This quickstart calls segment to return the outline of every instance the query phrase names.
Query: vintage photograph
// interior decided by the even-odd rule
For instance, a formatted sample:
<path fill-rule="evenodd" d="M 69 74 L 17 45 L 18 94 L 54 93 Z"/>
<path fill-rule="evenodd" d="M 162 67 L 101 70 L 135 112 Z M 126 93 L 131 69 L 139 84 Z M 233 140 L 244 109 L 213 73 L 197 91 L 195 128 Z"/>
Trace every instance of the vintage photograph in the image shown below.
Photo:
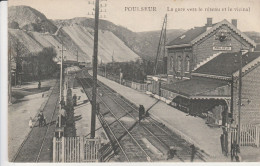
<path fill-rule="evenodd" d="M 8 118 L 8 161 L 15 163 L 36 163 L 135 162 L 189 163 L 194 162 L 260 162 L 260 1 L 254 0 L 143 0 L 8 0 Z"/>

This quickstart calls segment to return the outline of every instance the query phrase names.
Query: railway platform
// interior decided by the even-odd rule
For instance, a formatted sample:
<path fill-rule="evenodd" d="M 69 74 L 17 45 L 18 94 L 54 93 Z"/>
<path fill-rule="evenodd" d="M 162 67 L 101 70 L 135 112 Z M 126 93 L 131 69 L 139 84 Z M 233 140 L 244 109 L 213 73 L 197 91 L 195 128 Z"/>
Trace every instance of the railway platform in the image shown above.
<path fill-rule="evenodd" d="M 72 96 L 76 95 L 77 97 L 77 104 L 74 108 L 75 127 L 76 131 L 76 136 L 85 136 L 89 137 L 90 136 L 91 120 L 91 104 L 88 98 L 83 90 L 82 86 L 80 85 L 79 84 L 74 77 L 70 77 L 70 87 L 72 87 Z M 101 139 L 101 143 L 106 143 L 109 141 L 102 127 L 102 126 L 98 120 L 97 118 L 96 121 L 96 137 L 100 137 Z"/>
<path fill-rule="evenodd" d="M 130 88 L 124 86 L 100 76 L 98 76 L 98 80 L 102 82 L 108 86 L 122 96 L 137 106 L 141 104 L 145 106 L 145 110 L 149 110 L 151 116 L 164 124 L 169 128 L 186 140 L 202 150 L 209 155 L 207 161 L 230 161 L 230 158 L 224 157 L 221 151 L 220 138 L 222 131 L 220 128 L 211 128 L 206 125 L 205 124 L 204 120 L 198 117 L 188 116 L 184 113 L 170 106 L 163 102 L 149 96 L 143 93 Z"/>
<path fill-rule="evenodd" d="M 39 127 L 38 122 L 35 122 L 33 127 L 30 131 L 27 136 L 22 143 L 17 152 L 14 156 L 12 160 L 12 162 L 52 162 L 52 139 L 54 135 L 56 120 L 58 116 L 59 100 L 59 84 L 56 82 L 54 86 L 50 90 L 47 101 L 46 102 L 41 109 L 46 119 L 46 125 L 41 127 Z"/>

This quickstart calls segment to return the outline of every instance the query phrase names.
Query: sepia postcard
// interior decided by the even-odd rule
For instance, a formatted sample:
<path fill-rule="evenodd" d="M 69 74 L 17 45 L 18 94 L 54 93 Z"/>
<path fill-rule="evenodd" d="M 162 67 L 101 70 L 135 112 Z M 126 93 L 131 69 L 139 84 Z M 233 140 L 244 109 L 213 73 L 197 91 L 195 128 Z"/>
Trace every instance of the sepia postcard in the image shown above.
<path fill-rule="evenodd" d="M 8 45 L 6 59 L 7 66 L 5 79 L 8 89 L 7 99 L 8 103 L 6 110 L 7 150 L 8 164 L 25 163 L 116 163 L 120 162 L 173 164 L 182 163 L 228 162 L 260 162 L 260 156 L 260 1 L 254 0 L 96 0 L 9 0 L 7 7 Z"/>

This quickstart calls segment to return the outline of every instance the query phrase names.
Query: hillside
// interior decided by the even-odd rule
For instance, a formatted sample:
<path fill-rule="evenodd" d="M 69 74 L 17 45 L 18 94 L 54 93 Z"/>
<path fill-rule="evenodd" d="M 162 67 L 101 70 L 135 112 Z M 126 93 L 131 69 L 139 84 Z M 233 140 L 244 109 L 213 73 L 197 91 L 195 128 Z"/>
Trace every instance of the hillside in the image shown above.
<path fill-rule="evenodd" d="M 38 11 L 28 6 L 13 6 L 8 9 L 9 32 L 11 43 L 15 43 L 16 40 L 20 41 L 25 48 L 25 54 L 31 52 L 38 52 L 45 47 L 54 47 L 59 56 L 61 44 L 62 42 L 66 50 L 64 54 L 68 60 L 76 60 L 77 52 L 79 56 L 79 61 L 91 62 L 93 51 L 93 37 L 94 19 L 90 18 L 77 17 L 77 18 L 61 20 L 48 20 L 45 15 Z M 124 27 L 116 25 L 106 20 L 100 20 L 99 27 L 100 31 L 99 36 L 99 62 L 111 62 L 113 57 L 114 61 L 122 62 L 125 61 L 133 61 L 141 57 L 145 59 L 154 59 L 156 55 L 159 39 L 160 31 L 145 32 L 137 33 L 131 31 Z M 167 30 L 167 36 L 168 40 L 172 40 L 185 31 L 183 30 Z"/>
<path fill-rule="evenodd" d="M 123 41 L 126 46 L 127 46 L 137 54 L 143 58 L 146 59 L 154 59 L 156 55 L 158 45 L 160 36 L 160 30 L 156 31 L 142 32 L 133 32 L 124 27 L 116 25 L 108 21 L 104 20 L 100 20 L 99 25 L 99 29 L 112 32 L 113 34 Z M 93 29 L 94 25 L 94 19 L 90 18 L 77 17 L 77 18 L 62 20 L 53 20 L 54 23 L 57 27 L 62 26 L 75 26 L 75 25 Z M 176 29 L 178 30 L 173 29 L 175 30 L 167 30 L 167 38 L 168 40 L 172 40 L 183 33 L 185 31 Z"/>
<path fill-rule="evenodd" d="M 12 6 L 8 8 L 8 23 L 10 28 L 19 29 L 30 31 L 45 32 L 54 33 L 57 29 L 57 27 L 49 20 L 45 17 L 45 15 L 38 11 L 30 7 L 26 6 Z"/>
<path fill-rule="evenodd" d="M 92 62 L 93 46 L 93 37 L 94 19 L 91 18 L 79 17 L 71 19 L 59 20 L 50 20 L 42 13 L 28 6 L 14 6 L 8 8 L 9 34 L 11 43 L 15 43 L 17 40 L 21 42 L 25 50 L 25 54 L 31 52 L 39 52 L 45 47 L 54 47 L 58 55 L 60 55 L 60 49 L 62 42 L 65 49 L 64 54 L 68 60 L 76 60 L 78 52 L 79 60 L 80 61 Z M 119 62 L 130 61 L 134 61 L 140 57 L 144 59 L 154 60 L 156 56 L 158 44 L 160 36 L 160 30 L 156 31 L 142 32 L 133 32 L 126 28 L 105 20 L 100 20 L 99 25 L 99 62 L 111 62 L 113 57 L 114 60 Z M 183 33 L 186 30 L 178 29 L 173 29 L 171 30 L 167 30 L 167 41 L 171 41 Z M 245 32 L 249 37 L 256 41 L 256 43 L 260 43 L 260 34 L 256 32 Z M 258 51 L 260 47 L 256 47 Z"/>
<path fill-rule="evenodd" d="M 17 6 L 13 7 L 9 7 L 9 28 L 8 33 L 12 48 L 15 50 L 14 42 L 15 44 L 17 40 L 22 46 L 24 51 L 23 52 L 24 56 L 28 55 L 28 53 L 37 52 L 41 51 L 44 47 L 53 47 L 56 51 L 59 56 L 62 43 L 65 49 L 64 54 L 67 60 L 76 60 L 78 52 L 79 61 L 92 62 L 93 46 L 93 24 L 92 26 L 93 19 L 89 19 L 89 22 L 84 21 L 85 26 L 81 25 L 71 24 L 65 24 L 66 21 L 60 21 L 60 24 L 54 25 L 55 21 L 49 20 L 41 13 L 34 9 L 30 7 L 24 6 Z M 117 62 L 134 61 L 140 58 L 137 54 L 132 51 L 123 41 L 110 31 L 106 30 L 100 30 L 99 35 L 99 63 L 102 59 L 102 62 L 111 62 L 113 58 Z M 116 29 L 116 25 L 109 22 L 105 26 L 109 25 L 110 29 Z M 71 21 L 78 21 L 76 18 Z M 102 27 L 102 23 L 100 23 L 100 27 Z"/>
<path fill-rule="evenodd" d="M 140 40 L 137 40 L 136 46 L 137 46 L 141 47 L 139 49 L 140 55 L 146 58 L 146 59 L 150 59 L 154 60 L 156 56 L 157 52 L 158 45 L 161 31 L 157 30 L 159 31 L 140 32 L 138 33 L 139 39 Z M 176 29 L 169 29 L 171 30 L 167 30 L 166 35 L 167 38 L 166 41 L 170 41 L 181 35 L 186 30 Z"/>

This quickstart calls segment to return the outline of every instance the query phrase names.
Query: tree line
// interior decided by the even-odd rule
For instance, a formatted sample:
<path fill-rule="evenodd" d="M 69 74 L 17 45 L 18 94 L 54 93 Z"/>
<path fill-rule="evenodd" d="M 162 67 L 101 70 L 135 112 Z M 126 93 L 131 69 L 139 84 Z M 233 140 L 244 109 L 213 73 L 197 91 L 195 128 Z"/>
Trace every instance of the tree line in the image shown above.
<path fill-rule="evenodd" d="M 146 80 L 148 74 L 149 75 L 154 75 L 153 70 L 154 70 L 155 62 L 151 60 L 139 59 L 138 60 L 129 62 L 111 62 L 106 64 L 102 64 L 99 66 L 99 70 L 104 73 L 106 72 L 107 75 L 113 76 L 117 78 L 118 77 L 119 79 L 120 71 L 123 75 L 123 79 L 130 81 L 132 81 L 142 83 Z M 159 62 L 157 69 L 157 73 L 161 73 L 160 74 L 164 73 L 165 70 L 162 62 Z"/>
<path fill-rule="evenodd" d="M 16 40 L 11 43 L 10 42 L 9 57 L 9 74 L 11 74 L 11 80 L 12 85 L 21 85 L 23 81 L 24 82 L 29 81 L 39 81 L 42 79 L 48 78 L 52 77 L 55 72 L 57 71 L 58 67 L 56 62 L 54 62 L 54 58 L 55 58 L 57 54 L 54 48 L 49 47 L 41 49 L 43 50 L 39 52 L 29 52 L 20 41 Z"/>

